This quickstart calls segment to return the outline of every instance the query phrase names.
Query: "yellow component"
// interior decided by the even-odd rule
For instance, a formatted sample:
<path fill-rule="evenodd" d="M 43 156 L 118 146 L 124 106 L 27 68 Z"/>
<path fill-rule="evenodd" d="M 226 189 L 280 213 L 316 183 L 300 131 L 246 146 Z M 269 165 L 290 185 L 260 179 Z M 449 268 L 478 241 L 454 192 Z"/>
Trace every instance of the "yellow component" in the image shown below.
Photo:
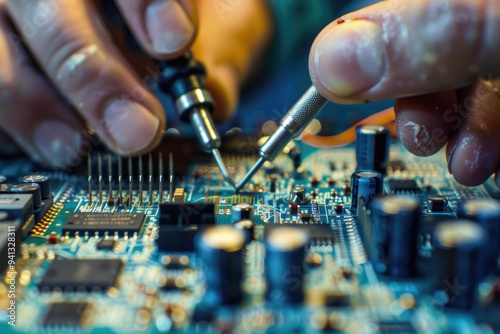
<path fill-rule="evenodd" d="M 185 196 L 185 192 L 184 188 L 176 188 L 173 195 L 173 202 L 178 203 L 182 203 L 186 200 L 184 200 Z"/>

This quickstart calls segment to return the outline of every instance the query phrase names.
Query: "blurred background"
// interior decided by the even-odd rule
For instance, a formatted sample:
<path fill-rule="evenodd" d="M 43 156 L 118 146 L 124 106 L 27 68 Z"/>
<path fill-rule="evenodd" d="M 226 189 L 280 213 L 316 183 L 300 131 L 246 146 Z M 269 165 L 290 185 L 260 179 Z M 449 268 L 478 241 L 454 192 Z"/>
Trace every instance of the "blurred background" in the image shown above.
<path fill-rule="evenodd" d="M 255 74 L 242 90 L 241 100 L 236 112 L 231 120 L 218 126 L 221 134 L 243 133 L 249 135 L 267 135 L 271 134 L 276 125 L 289 109 L 311 84 L 308 68 L 308 59 L 310 47 L 318 33 L 328 24 L 344 14 L 372 4 L 379 1 L 370 0 L 271 0 L 273 13 L 275 18 L 275 35 L 270 48 Z M 339 133 L 360 120 L 370 115 L 393 105 L 394 100 L 387 100 L 355 105 L 341 105 L 329 103 L 317 118 L 322 122 L 314 122 L 320 135 L 330 135 Z M 167 109 L 169 133 L 180 133 L 184 135 L 194 136 L 189 125 L 181 124 L 169 101 L 164 96 L 163 101 Z"/>

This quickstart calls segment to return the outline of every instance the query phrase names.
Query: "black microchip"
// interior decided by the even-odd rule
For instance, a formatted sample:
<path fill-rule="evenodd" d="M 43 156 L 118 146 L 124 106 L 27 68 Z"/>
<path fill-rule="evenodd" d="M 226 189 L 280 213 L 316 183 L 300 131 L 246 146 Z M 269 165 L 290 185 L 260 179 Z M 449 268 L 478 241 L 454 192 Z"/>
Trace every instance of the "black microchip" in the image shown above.
<path fill-rule="evenodd" d="M 116 242 L 114 239 L 103 239 L 105 240 L 101 240 L 97 243 L 96 248 L 99 250 L 111 250 L 115 248 Z"/>
<path fill-rule="evenodd" d="M 89 308 L 89 304 L 86 302 L 58 302 L 50 304 L 48 310 L 42 320 L 42 325 L 47 327 L 48 326 L 54 326 L 59 328 L 64 327 L 81 327 L 84 320 L 85 314 Z"/>
<path fill-rule="evenodd" d="M 406 180 L 394 179 L 396 180 L 391 180 L 390 179 L 389 184 L 391 191 L 392 194 L 400 194 L 415 195 L 419 195 L 421 194 L 421 190 L 415 180 Z"/>
<path fill-rule="evenodd" d="M 427 210 L 430 212 L 446 212 L 447 210 L 447 201 L 444 197 L 440 196 L 429 196 L 428 199 L 428 205 Z"/>
<path fill-rule="evenodd" d="M 195 250 L 194 243 L 195 236 L 199 231 L 201 229 L 211 225 L 206 225 L 202 226 L 193 225 L 180 227 L 174 226 L 165 226 L 160 226 L 157 242 L 158 248 L 159 251 L 170 252 L 192 252 Z"/>
<path fill-rule="evenodd" d="M 269 233 L 272 229 L 287 226 L 304 230 L 309 234 L 311 240 L 316 241 L 324 241 L 329 240 L 333 242 L 334 235 L 332 230 L 329 224 L 265 224 L 265 234 Z"/>
<path fill-rule="evenodd" d="M 307 223 L 311 222 L 313 216 L 311 215 L 313 214 L 306 213 L 302 213 L 300 216 L 301 221 L 305 223 Z"/>
<path fill-rule="evenodd" d="M 174 225 L 178 226 L 191 225 L 212 225 L 216 223 L 215 206 L 213 203 L 173 203 L 171 204 L 162 204 L 160 207 L 160 216 L 159 221 L 160 225 Z"/>
<path fill-rule="evenodd" d="M 91 235 L 97 233 L 102 234 L 107 231 L 110 234 L 118 233 L 118 235 L 123 236 L 125 232 L 130 236 L 136 232 L 139 233 L 143 225 L 145 218 L 145 213 L 106 212 L 102 213 L 94 212 L 80 212 L 78 213 L 72 213 L 63 226 L 63 233 L 67 232 L 72 233 L 78 232 L 81 234 L 87 232 Z"/>
<path fill-rule="evenodd" d="M 64 291 L 103 291 L 107 290 L 114 285 L 119 274 L 123 266 L 122 260 L 118 259 L 58 259 L 53 261 L 41 281 L 37 287 L 41 290 L 47 289 L 49 290 L 60 289 Z"/>

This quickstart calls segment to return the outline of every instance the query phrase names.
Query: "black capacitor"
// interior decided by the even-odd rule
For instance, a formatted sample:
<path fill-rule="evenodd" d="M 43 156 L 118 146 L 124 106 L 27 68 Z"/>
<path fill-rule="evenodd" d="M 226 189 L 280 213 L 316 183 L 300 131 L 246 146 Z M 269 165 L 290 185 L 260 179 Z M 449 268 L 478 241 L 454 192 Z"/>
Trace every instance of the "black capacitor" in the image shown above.
<path fill-rule="evenodd" d="M 255 229 L 256 224 L 251 220 L 241 220 L 239 221 L 234 223 L 233 225 L 236 229 L 240 230 L 244 233 L 245 237 L 245 244 L 249 244 L 251 241 L 255 239 L 254 235 Z"/>
<path fill-rule="evenodd" d="M 254 210 L 252 205 L 247 203 L 237 203 L 239 204 L 234 204 L 232 207 L 232 222 L 235 223 L 242 220 L 249 220 L 253 221 L 254 214 Z"/>
<path fill-rule="evenodd" d="M 42 199 L 48 199 L 50 196 L 50 179 L 49 177 L 44 175 L 32 174 L 33 175 L 28 175 L 24 176 L 21 180 L 22 183 L 35 183 L 39 185 L 40 186 L 41 194 Z"/>
<path fill-rule="evenodd" d="M 498 260 L 500 253 L 500 202 L 496 200 L 484 198 L 480 199 L 476 198 L 477 199 L 469 199 L 458 202 L 458 211 L 457 213 L 459 217 L 469 219 L 474 221 L 484 229 L 489 237 L 489 241 L 485 248 L 481 253 L 482 260 L 484 261 L 482 267 L 484 272 L 484 276 L 497 274 L 499 273 Z"/>
<path fill-rule="evenodd" d="M 309 203 L 309 199 L 307 198 L 305 188 L 300 185 L 296 185 L 298 186 L 293 186 L 289 194 L 288 201 L 289 203 L 298 204 L 305 204 Z"/>
<path fill-rule="evenodd" d="M 446 293 L 448 299 L 442 304 L 461 309 L 470 309 L 475 305 L 477 288 L 482 278 L 480 269 L 481 263 L 480 258 L 480 254 L 487 242 L 488 238 L 483 228 L 472 221 L 459 219 L 445 221 L 437 225 L 434 232 L 434 241 L 432 254 L 436 288 Z"/>
<path fill-rule="evenodd" d="M 389 132 L 386 127 L 378 125 L 361 125 L 356 128 L 356 139 L 355 143 L 357 166 L 357 170 L 364 169 L 375 170 L 384 175 L 386 174 L 386 169 L 389 158 Z"/>
<path fill-rule="evenodd" d="M 35 210 L 39 208 L 40 207 L 42 202 L 40 186 L 36 183 L 24 183 L 16 185 L 15 185 L 10 188 L 11 193 L 20 193 L 31 194 L 33 198 L 33 206 Z"/>
<path fill-rule="evenodd" d="M 240 303 L 243 299 L 242 281 L 243 277 L 243 250 L 245 246 L 245 237 L 243 232 L 231 226 L 213 226 L 205 229 L 196 235 L 195 245 L 197 254 L 201 261 L 205 277 L 206 291 L 203 298 L 203 303 L 208 306 L 217 306 L 234 305 Z"/>
<path fill-rule="evenodd" d="M 265 260 L 265 275 L 267 283 L 266 298 L 275 305 L 290 304 L 299 304 L 303 302 L 304 298 L 304 277 L 305 279 L 304 263 L 306 255 L 306 247 L 309 242 L 309 236 L 305 230 L 287 226 L 280 226 L 272 229 L 266 234 L 265 247 L 266 251 Z"/>
<path fill-rule="evenodd" d="M 7 182 L 7 178 L 5 176 L 1 175 L 0 176 L 0 184 L 6 184 Z"/>
<path fill-rule="evenodd" d="M 371 260 L 376 271 L 380 273 L 395 277 L 407 277 L 414 276 L 416 272 L 417 246 L 420 209 L 420 202 L 415 198 L 407 196 L 394 195 L 390 196 L 379 197 L 374 200 L 371 205 L 372 218 L 370 227 L 371 231 L 367 231 L 367 235 L 371 236 L 370 240 L 371 250 Z"/>
<path fill-rule="evenodd" d="M 360 170 L 353 173 L 351 177 L 351 209 L 352 213 L 356 215 L 358 214 L 358 210 L 361 206 L 360 200 L 363 199 L 363 203 L 369 208 L 375 196 L 382 193 L 383 183 L 383 175 L 377 171 L 369 170 Z"/>

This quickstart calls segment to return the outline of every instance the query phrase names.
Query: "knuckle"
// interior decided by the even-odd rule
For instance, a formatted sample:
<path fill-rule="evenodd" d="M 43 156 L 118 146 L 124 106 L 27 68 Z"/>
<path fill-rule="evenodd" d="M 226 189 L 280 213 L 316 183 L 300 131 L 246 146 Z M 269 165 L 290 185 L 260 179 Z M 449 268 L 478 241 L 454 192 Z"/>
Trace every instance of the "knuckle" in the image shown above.
<path fill-rule="evenodd" d="M 69 42 L 55 52 L 51 58 L 49 69 L 56 83 L 66 90 L 78 90 L 95 81 L 102 71 L 103 60 L 106 58 L 103 52 L 96 43 L 88 43 L 76 39 Z"/>

